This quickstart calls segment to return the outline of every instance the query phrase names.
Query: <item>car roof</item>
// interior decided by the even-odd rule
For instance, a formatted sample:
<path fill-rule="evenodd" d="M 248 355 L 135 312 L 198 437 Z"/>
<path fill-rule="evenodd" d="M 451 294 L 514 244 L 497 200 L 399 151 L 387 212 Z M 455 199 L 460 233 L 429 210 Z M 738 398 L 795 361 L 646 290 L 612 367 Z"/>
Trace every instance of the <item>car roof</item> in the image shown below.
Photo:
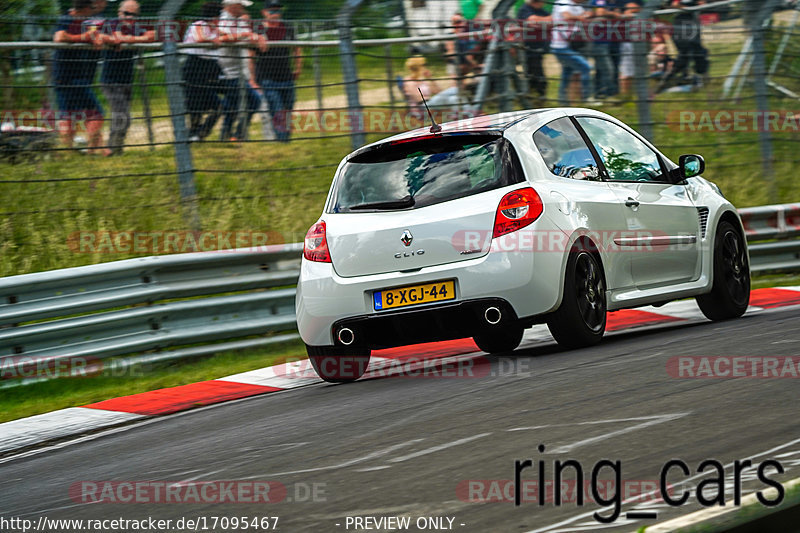
<path fill-rule="evenodd" d="M 526 128 L 543 124 L 562 116 L 585 115 L 613 118 L 602 112 L 587 108 L 557 107 L 555 108 L 542 108 L 500 113 L 467 118 L 442 123 L 440 131 L 432 134 L 429 125 L 397 134 L 366 145 L 350 153 L 345 159 L 350 160 L 354 157 L 377 148 L 383 145 L 404 140 L 411 140 L 418 137 L 422 139 L 442 135 L 475 134 L 492 134 L 501 135 L 508 130 L 515 127 Z"/>
<path fill-rule="evenodd" d="M 560 108 L 548 108 L 532 109 L 472 117 L 441 123 L 441 130 L 436 134 L 479 133 L 497 133 L 501 134 L 513 126 L 520 124 L 537 115 L 569 115 L 586 113 L 602 116 L 606 114 L 591 109 L 564 107 Z M 381 144 L 418 137 L 425 137 L 431 135 L 430 124 L 426 126 L 400 133 L 364 146 L 350 154 L 348 158 L 353 156 L 358 152 L 362 152 Z"/>

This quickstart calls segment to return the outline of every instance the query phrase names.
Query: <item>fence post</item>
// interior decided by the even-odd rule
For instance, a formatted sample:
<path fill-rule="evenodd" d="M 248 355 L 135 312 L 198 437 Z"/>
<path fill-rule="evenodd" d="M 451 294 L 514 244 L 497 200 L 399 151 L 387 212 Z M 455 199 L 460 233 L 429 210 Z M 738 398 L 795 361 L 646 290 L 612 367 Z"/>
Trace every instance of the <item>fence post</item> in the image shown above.
<path fill-rule="evenodd" d="M 313 72 L 317 104 L 317 108 L 316 112 L 318 116 L 321 116 L 323 105 L 322 83 L 321 68 L 319 54 L 319 48 L 315 46 L 312 50 L 313 68 Z M 321 128 L 324 128 L 321 121 L 320 122 Z"/>
<path fill-rule="evenodd" d="M 363 117 L 359 96 L 358 79 L 352 35 L 350 24 L 352 14 L 363 0 L 347 0 L 337 16 L 337 23 L 340 42 L 340 49 L 343 78 L 347 96 L 349 112 L 352 113 L 352 119 L 351 146 L 354 151 L 365 144 Z"/>
<path fill-rule="evenodd" d="M 136 62 L 139 72 L 138 80 L 139 82 L 139 88 L 141 93 L 149 142 L 150 144 L 150 151 L 155 151 L 155 144 L 152 122 L 152 117 L 146 75 L 146 68 L 144 59 L 142 54 L 138 52 Z"/>
<path fill-rule="evenodd" d="M 186 113 L 183 88 L 177 47 L 176 43 L 168 39 L 164 45 L 164 64 L 168 99 L 174 134 L 174 150 L 178 175 L 181 200 L 187 222 L 194 231 L 200 231 L 200 222 L 197 207 L 197 198 L 192 157 L 185 120 Z"/>
<path fill-rule="evenodd" d="M 756 103 L 760 116 L 765 117 L 769 109 L 769 103 L 767 91 L 767 74 L 764 41 L 764 34 L 767 29 L 763 23 L 772 16 L 777 0 L 766 0 L 762 1 L 748 0 L 745 6 L 750 33 L 752 37 L 754 86 Z M 772 134 L 766 127 L 760 127 L 759 132 L 759 139 L 761 150 L 763 172 L 768 186 L 768 197 L 770 203 L 777 203 L 777 194 L 773 164 L 773 157 Z"/>
<path fill-rule="evenodd" d="M 164 41 L 164 59 L 165 79 L 167 87 L 167 95 L 175 141 L 174 150 L 179 181 L 179 186 L 184 218 L 192 230 L 197 231 L 201 229 L 200 221 L 197 209 L 197 198 L 191 149 L 189 145 L 185 118 L 186 112 L 181 69 L 176 41 L 178 36 L 168 34 Z M 166 0 L 160 10 L 158 16 L 159 20 L 165 28 L 172 29 L 177 27 L 170 21 L 186 0 Z"/>
<path fill-rule="evenodd" d="M 395 101 L 394 92 L 393 88 L 395 84 L 394 78 L 392 60 L 393 62 L 392 51 L 392 45 L 385 45 L 386 64 L 387 82 L 390 100 L 390 106 L 393 111 L 395 107 Z"/>
<path fill-rule="evenodd" d="M 654 142 L 654 124 L 650 104 L 650 84 L 649 69 L 647 57 L 649 49 L 649 44 L 647 40 L 639 40 L 633 43 L 634 53 L 634 83 L 639 124 L 637 130 L 649 141 Z M 637 17 L 640 24 L 649 24 L 657 7 L 662 4 L 661 0 L 648 0 Z M 640 32 L 645 36 L 648 32 Z"/>

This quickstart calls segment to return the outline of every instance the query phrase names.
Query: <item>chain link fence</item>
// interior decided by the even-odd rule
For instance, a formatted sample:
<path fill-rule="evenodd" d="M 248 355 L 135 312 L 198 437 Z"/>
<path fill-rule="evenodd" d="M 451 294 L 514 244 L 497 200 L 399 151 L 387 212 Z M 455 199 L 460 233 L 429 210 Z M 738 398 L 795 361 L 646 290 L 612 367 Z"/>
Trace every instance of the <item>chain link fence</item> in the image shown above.
<path fill-rule="evenodd" d="M 429 123 L 419 92 L 425 95 L 437 121 L 464 119 L 493 112 L 564 105 L 595 107 L 628 122 L 675 159 L 682 153 L 702 153 L 709 163 L 707 173 L 738 206 L 797 201 L 791 174 L 798 161 L 797 148 L 800 137 L 798 11 L 780 1 L 759 2 L 728 0 L 685 9 L 663 9 L 661 1 L 623 7 L 615 25 L 603 17 L 567 28 L 547 19 L 552 2 L 544 2 L 545 18 L 521 23 L 515 7 L 502 0 L 491 18 L 466 20 L 453 9 L 441 13 L 438 20 L 415 20 L 412 7 L 403 19 L 349 22 L 356 1 L 335 19 L 308 21 L 248 18 L 240 20 L 201 13 L 190 19 L 117 19 L 3 20 L 0 24 L 36 25 L 43 39 L 0 42 L 0 204 L 0 276 L 148 255 L 298 242 L 319 214 L 339 159 L 361 144 Z M 569 48 L 583 61 L 566 58 L 552 35 L 568 31 Z M 86 36 L 88 42 L 54 42 L 57 31 Z M 698 32 L 684 39 L 679 33 L 695 27 Z M 579 80 L 584 63 L 589 77 Z"/>

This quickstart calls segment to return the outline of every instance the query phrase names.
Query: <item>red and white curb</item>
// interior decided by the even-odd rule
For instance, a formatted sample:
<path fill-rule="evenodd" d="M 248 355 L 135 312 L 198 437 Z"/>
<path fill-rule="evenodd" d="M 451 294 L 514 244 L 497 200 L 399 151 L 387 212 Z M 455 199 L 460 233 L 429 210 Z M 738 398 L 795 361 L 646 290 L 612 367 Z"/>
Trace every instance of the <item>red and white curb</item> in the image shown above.
<path fill-rule="evenodd" d="M 49 441 L 81 434 L 149 417 L 169 414 L 197 407 L 320 383 L 308 360 L 301 360 L 229 376 L 217 379 L 111 399 L 81 407 L 64 409 L 0 424 L 0 453 L 6 453 Z M 411 364 L 417 367 L 480 351 L 471 339 L 448 341 L 374 351 L 365 378 L 382 376 L 394 367 Z M 706 321 L 694 300 L 670 302 L 662 307 L 647 307 L 609 313 L 606 328 L 609 333 L 650 326 Z M 749 313 L 771 308 L 800 305 L 800 286 L 753 290 L 751 294 Z M 553 342 L 545 325 L 538 325 L 526 330 L 522 345 Z"/>

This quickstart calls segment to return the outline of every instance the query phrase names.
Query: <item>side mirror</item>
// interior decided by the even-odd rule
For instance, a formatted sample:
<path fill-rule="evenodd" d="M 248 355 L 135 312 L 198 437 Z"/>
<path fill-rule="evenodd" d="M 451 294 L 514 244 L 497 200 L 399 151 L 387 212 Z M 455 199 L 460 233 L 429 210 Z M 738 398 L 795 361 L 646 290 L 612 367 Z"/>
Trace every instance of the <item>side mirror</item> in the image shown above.
<path fill-rule="evenodd" d="M 682 155 L 679 159 L 679 165 L 680 177 L 683 179 L 694 177 L 702 174 L 705 170 L 705 162 L 703 156 L 693 154 L 691 155 Z"/>

